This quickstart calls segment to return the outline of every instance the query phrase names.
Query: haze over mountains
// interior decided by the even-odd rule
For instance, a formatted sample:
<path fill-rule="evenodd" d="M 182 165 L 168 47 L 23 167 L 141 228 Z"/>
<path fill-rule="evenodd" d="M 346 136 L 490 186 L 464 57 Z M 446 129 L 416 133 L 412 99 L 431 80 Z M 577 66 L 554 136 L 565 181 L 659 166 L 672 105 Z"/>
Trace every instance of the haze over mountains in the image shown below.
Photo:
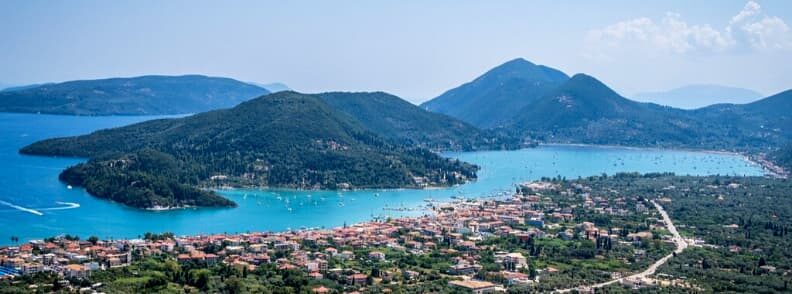
<path fill-rule="evenodd" d="M 252 84 L 261 87 L 265 89 L 271 93 L 273 93 L 293 90 L 290 88 L 285 84 L 275 82 L 277 83 L 250 83 Z"/>
<path fill-rule="evenodd" d="M 727 103 L 732 104 L 743 104 L 752 102 L 763 97 L 761 93 L 748 89 L 717 85 L 698 84 L 694 85 L 689 85 L 665 91 L 636 93 L 630 97 L 642 102 L 650 102 L 673 107 L 685 109 L 692 109 L 699 108 L 715 104 Z"/>
<path fill-rule="evenodd" d="M 15 90 L 0 92 L 0 112 L 17 112 L 80 115 L 152 115 L 196 113 L 221 108 L 228 108 L 255 97 L 269 93 L 266 89 L 253 85 L 228 78 L 210 77 L 198 75 L 187 75 L 183 76 L 145 76 L 130 78 L 117 78 L 75 81 L 20 88 Z"/>
<path fill-rule="evenodd" d="M 502 64 L 472 81 L 449 91 L 421 105 L 428 110 L 451 115 L 481 128 L 502 130 L 520 137 L 529 137 L 544 142 L 607 144 L 642 146 L 702 148 L 739 150 L 765 148 L 785 143 L 791 139 L 789 114 L 792 109 L 792 101 L 789 90 L 750 104 L 734 105 L 717 105 L 695 110 L 686 110 L 649 103 L 636 102 L 620 95 L 593 77 L 581 73 L 567 79 L 564 73 L 545 66 L 540 66 L 521 59 L 516 59 Z"/>

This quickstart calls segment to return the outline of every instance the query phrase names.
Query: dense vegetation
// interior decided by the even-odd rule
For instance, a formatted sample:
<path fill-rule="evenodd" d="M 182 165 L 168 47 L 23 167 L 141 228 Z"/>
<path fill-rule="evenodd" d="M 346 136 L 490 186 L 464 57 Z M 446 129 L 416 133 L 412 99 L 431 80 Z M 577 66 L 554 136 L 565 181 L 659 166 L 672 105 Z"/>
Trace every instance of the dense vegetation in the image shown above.
<path fill-rule="evenodd" d="M 196 166 L 187 166 L 170 155 L 153 150 L 144 150 L 132 153 L 93 159 L 86 163 L 70 167 L 60 174 L 59 179 L 71 185 L 82 186 L 91 194 L 135 207 L 146 208 L 168 208 L 192 206 L 235 206 L 235 203 L 218 195 L 212 191 L 203 190 L 190 186 L 198 183 L 193 175 L 197 172 Z"/>
<path fill-rule="evenodd" d="M 788 145 L 776 151 L 771 154 L 770 159 L 777 163 L 778 165 L 782 167 L 787 171 L 792 172 L 792 145 Z"/>
<path fill-rule="evenodd" d="M 660 174 L 643 175 L 621 174 L 613 177 L 595 177 L 574 181 L 592 187 L 592 194 L 618 192 L 619 195 L 635 195 L 646 198 L 668 199 L 663 205 L 682 235 L 704 241 L 706 245 L 690 248 L 673 258 L 657 272 L 667 277 L 683 279 L 698 287 L 700 292 L 744 292 L 757 293 L 788 292 L 790 280 L 788 274 L 792 269 L 792 239 L 789 234 L 792 216 L 792 181 L 757 177 L 678 177 Z M 671 292 L 688 292 L 692 289 L 671 289 L 664 290 Z"/>
<path fill-rule="evenodd" d="M 721 104 L 694 110 L 685 110 L 648 103 L 640 103 L 624 98 L 593 77 L 579 74 L 569 79 L 562 73 L 518 59 L 499 66 L 474 80 L 423 104 L 426 109 L 454 116 L 483 128 L 496 128 L 522 138 L 529 138 L 543 142 L 605 144 L 660 147 L 677 147 L 732 150 L 756 152 L 773 149 L 792 141 L 792 89 L 752 103 L 739 105 Z"/>
<path fill-rule="evenodd" d="M 28 154 L 102 158 L 70 169 L 62 178 L 74 180 L 80 186 L 94 180 L 92 191 L 104 191 L 103 198 L 118 193 L 119 183 L 146 175 L 162 176 L 182 184 L 205 186 L 231 185 L 236 186 L 264 186 L 302 188 L 375 188 L 420 187 L 426 185 L 454 185 L 475 178 L 476 166 L 441 157 L 425 149 L 395 144 L 374 134 L 359 122 L 329 106 L 316 96 L 289 92 L 281 92 L 251 100 L 231 109 L 208 112 L 184 118 L 155 120 L 76 137 L 49 139 L 24 147 L 20 152 Z M 100 168 L 106 162 L 142 157 L 139 151 L 149 149 L 172 156 L 176 169 L 158 170 L 154 165 L 146 163 Z M 181 171 L 174 175 L 173 170 Z"/>
<path fill-rule="evenodd" d="M 640 103 L 624 98 L 594 78 L 579 73 L 554 91 L 521 110 L 508 129 L 523 136 L 533 137 L 542 141 L 599 144 L 612 144 L 634 146 L 679 147 L 752 151 L 758 151 L 785 143 L 792 138 L 789 116 L 770 109 L 775 108 L 792 110 L 792 98 L 771 98 L 745 105 L 721 105 L 689 111 L 647 103 Z M 764 104 L 774 104 L 773 108 Z"/>
<path fill-rule="evenodd" d="M 515 139 L 492 131 L 484 131 L 452 117 L 441 114 L 429 112 L 395 96 L 383 92 L 363 93 L 353 93 L 333 92 L 318 94 L 322 99 L 333 107 L 357 120 L 372 132 L 396 142 L 400 144 L 423 147 L 438 150 L 462 150 L 466 151 L 484 149 L 514 149 L 522 146 L 521 142 Z"/>
<path fill-rule="evenodd" d="M 153 115 L 194 113 L 235 106 L 241 102 L 269 93 L 266 89 L 231 79 L 191 75 L 186 76 L 145 76 L 130 78 L 114 78 L 108 79 L 75 81 L 53 84 L 45 84 L 29 87 L 23 87 L 0 92 L 0 112 L 17 112 L 80 115 Z"/>

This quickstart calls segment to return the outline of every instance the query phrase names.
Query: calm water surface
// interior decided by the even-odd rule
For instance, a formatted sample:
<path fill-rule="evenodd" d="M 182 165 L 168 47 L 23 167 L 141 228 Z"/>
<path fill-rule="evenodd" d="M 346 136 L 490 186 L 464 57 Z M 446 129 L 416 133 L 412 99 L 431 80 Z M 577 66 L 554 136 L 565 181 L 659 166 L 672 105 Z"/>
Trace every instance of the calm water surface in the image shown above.
<path fill-rule="evenodd" d="M 18 155 L 18 149 L 40 139 L 81 134 L 95 130 L 129 124 L 158 117 L 85 117 L 0 113 L 0 244 L 9 244 L 11 236 L 18 236 L 22 240 L 37 239 L 66 233 L 85 237 L 93 235 L 103 238 L 134 238 L 144 233 L 169 231 L 179 234 L 187 234 L 258 231 L 275 231 L 308 227 L 330 227 L 367 220 L 376 217 L 423 214 L 418 208 L 430 199 L 443 201 L 456 197 L 485 197 L 512 190 L 515 184 L 523 181 L 559 175 L 569 178 L 619 172 L 670 172 L 694 175 L 722 174 L 735 175 L 762 175 L 762 168 L 738 156 L 710 153 L 669 150 L 654 150 L 582 146 L 551 146 L 513 151 L 450 153 L 445 155 L 480 165 L 479 179 L 475 182 L 453 188 L 420 190 L 332 191 L 249 190 L 238 189 L 218 191 L 236 202 L 240 207 L 227 209 L 193 209 L 153 212 L 134 209 L 92 197 L 79 188 L 69 189 L 56 178 L 64 167 L 78 163 L 80 159 L 42 157 Z"/>

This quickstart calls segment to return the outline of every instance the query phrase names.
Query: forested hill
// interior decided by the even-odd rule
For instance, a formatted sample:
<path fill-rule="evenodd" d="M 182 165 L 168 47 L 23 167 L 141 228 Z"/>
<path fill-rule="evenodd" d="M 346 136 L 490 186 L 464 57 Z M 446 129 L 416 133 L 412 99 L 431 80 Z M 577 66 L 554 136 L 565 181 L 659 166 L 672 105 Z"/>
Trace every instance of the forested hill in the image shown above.
<path fill-rule="evenodd" d="M 441 157 L 425 149 L 394 144 L 371 132 L 357 121 L 330 106 L 317 96 L 290 92 L 279 92 L 245 102 L 234 108 L 203 113 L 184 118 L 155 120 L 76 137 L 49 139 L 24 147 L 21 152 L 25 154 L 92 157 L 92 161 L 68 169 L 61 177 L 78 185 L 95 185 L 88 191 L 98 196 L 110 198 L 126 186 L 156 181 L 188 185 L 192 187 L 222 185 L 243 186 L 247 185 L 301 188 L 374 188 L 417 187 L 424 185 L 454 185 L 475 177 L 476 166 Z M 151 157 L 173 168 L 160 169 Z M 157 156 L 141 156 L 142 151 Z M 159 189 L 169 193 L 174 193 L 174 189 Z M 136 176 L 132 177 L 126 170 L 133 170 Z"/>
<path fill-rule="evenodd" d="M 0 112 L 41 113 L 75 115 L 153 115 L 197 113 L 217 109 L 233 107 L 241 102 L 269 93 L 266 89 L 232 79 L 197 75 L 173 76 L 153 76 L 74 81 L 21 88 L 17 90 L 0 92 Z"/>
<path fill-rule="evenodd" d="M 549 67 L 535 64 L 521 58 L 517 58 L 494 68 L 470 82 L 466 83 L 422 104 L 421 107 L 431 111 L 446 114 L 460 119 L 481 128 L 491 128 L 500 126 L 509 121 L 515 115 L 517 110 L 521 109 L 538 98 L 551 91 L 569 79 L 565 73 Z"/>
<path fill-rule="evenodd" d="M 652 147 L 676 147 L 758 152 L 765 152 L 792 142 L 792 89 L 748 104 L 719 104 L 692 110 L 686 110 L 649 103 L 642 103 L 625 98 L 594 77 L 583 74 L 578 74 L 570 78 L 561 72 L 548 67 L 536 65 L 522 59 L 515 59 L 492 69 L 473 81 L 450 90 L 438 97 L 422 104 L 425 109 L 459 118 L 482 128 L 509 133 L 525 140 L 535 140 L 540 142 L 605 144 Z"/>
<path fill-rule="evenodd" d="M 322 99 L 333 107 L 357 120 L 371 131 L 396 142 L 403 144 L 442 150 L 462 150 L 466 151 L 484 149 L 513 149 L 521 147 L 521 142 L 513 137 L 508 137 L 492 131 L 481 130 L 465 122 L 449 116 L 427 111 L 396 96 L 381 92 L 362 92 L 356 93 L 332 92 L 319 94 Z"/>
<path fill-rule="evenodd" d="M 517 111 L 512 123 L 506 127 L 523 136 L 538 138 L 544 141 L 598 144 L 613 144 L 633 146 L 687 146 L 699 144 L 705 141 L 716 145 L 718 136 L 681 110 L 648 103 L 640 103 L 624 98 L 595 78 L 582 74 L 577 74 L 560 86 Z"/>

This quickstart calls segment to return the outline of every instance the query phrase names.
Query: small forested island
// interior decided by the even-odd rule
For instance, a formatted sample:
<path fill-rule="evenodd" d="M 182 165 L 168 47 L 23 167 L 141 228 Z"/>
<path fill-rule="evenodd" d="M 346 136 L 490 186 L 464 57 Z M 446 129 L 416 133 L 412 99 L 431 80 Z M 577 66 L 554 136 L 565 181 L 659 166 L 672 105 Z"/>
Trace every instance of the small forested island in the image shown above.
<path fill-rule="evenodd" d="M 414 188 L 432 186 L 446 186 L 460 184 L 475 178 L 478 166 L 442 157 L 424 148 L 400 143 L 377 135 L 357 119 L 330 106 L 318 95 L 309 95 L 292 92 L 280 92 L 250 100 L 230 109 L 212 111 L 183 118 L 154 120 L 114 129 L 98 131 L 88 135 L 44 140 L 27 146 L 19 151 L 24 154 L 56 156 L 89 157 L 90 161 L 69 168 L 60 175 L 60 179 L 72 185 L 85 187 L 91 194 L 140 208 L 192 206 L 230 206 L 234 204 L 203 188 L 257 186 L 311 189 Z"/>
<path fill-rule="evenodd" d="M 83 164 L 79 164 L 63 171 L 59 176 L 60 180 L 70 185 L 85 187 L 87 192 L 98 197 L 108 199 L 134 207 L 150 209 L 162 209 L 186 207 L 230 207 L 237 206 L 234 202 L 218 195 L 212 191 L 195 188 L 191 185 L 198 185 L 197 181 L 192 180 L 190 166 L 184 164 L 169 154 L 150 149 L 146 149 L 138 152 L 95 158 Z"/>
<path fill-rule="evenodd" d="M 357 291 L 364 293 L 469 293 L 478 289 L 511 293 L 529 293 L 563 291 L 618 293 L 712 293 L 735 292 L 758 293 L 790 292 L 789 274 L 792 269 L 789 232 L 792 215 L 792 181 L 762 177 L 678 176 L 671 174 L 615 174 L 569 180 L 558 177 L 520 184 L 512 196 L 501 199 L 473 199 L 433 204 L 428 216 L 378 220 L 329 229 L 192 236 L 176 236 L 170 233 L 147 233 L 136 240 L 102 240 L 93 236 L 83 239 L 69 235 L 27 243 L 17 247 L 0 247 L 0 258 L 69 254 L 61 248 L 83 248 L 99 254 L 78 262 L 68 255 L 53 261 L 57 266 L 37 264 L 37 258 L 27 259 L 20 268 L 40 270 L 26 273 L 16 279 L 0 280 L 0 289 L 13 294 L 33 289 L 44 292 L 70 292 L 80 288 L 109 293 L 343 293 Z"/>

